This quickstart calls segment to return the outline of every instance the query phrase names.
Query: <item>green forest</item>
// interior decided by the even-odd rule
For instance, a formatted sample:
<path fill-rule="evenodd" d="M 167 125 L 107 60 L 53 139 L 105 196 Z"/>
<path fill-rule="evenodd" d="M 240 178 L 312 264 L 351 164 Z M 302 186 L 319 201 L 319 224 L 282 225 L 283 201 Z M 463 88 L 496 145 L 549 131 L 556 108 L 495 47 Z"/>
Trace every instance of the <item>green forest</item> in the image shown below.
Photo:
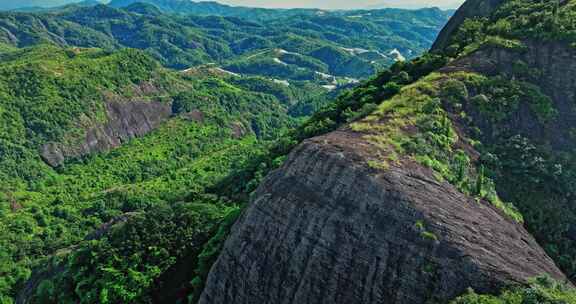
<path fill-rule="evenodd" d="M 381 62 L 373 66 L 370 61 L 340 48 L 359 45 L 376 49 L 402 48 L 416 55 L 427 47 L 449 14 L 440 10 L 406 11 L 384 11 L 364 23 L 342 15 L 327 17 L 294 17 L 293 13 L 274 18 L 270 27 L 254 21 L 222 16 L 169 15 L 154 6 L 137 3 L 123 9 L 104 6 L 68 6 L 44 12 L 0 12 L 0 116 L 0 168 L 0 303 L 9 303 L 23 297 L 39 303 L 117 303 L 158 301 L 162 299 L 195 301 L 230 226 L 266 172 L 282 163 L 284 155 L 269 156 L 273 142 L 286 134 L 350 84 L 346 77 L 368 77 L 395 59 L 376 54 Z M 110 119 L 107 106 L 112 101 L 122 103 L 166 103 L 173 115 L 145 137 L 134 138 L 115 149 L 92 154 L 76 153 L 86 139 L 86 131 L 108 125 Z M 42 158 L 39 150 L 49 142 L 76 152 L 60 166 L 52 168 Z M 395 25 L 386 30 L 373 24 L 394 15 L 410 20 L 416 14 L 421 14 L 420 23 L 401 30 Z M 341 89 L 332 92 L 321 87 L 333 82 Z M 352 61 L 353 71 L 342 69 L 339 65 Z M 339 75 L 325 80 L 316 73 Z M 277 80 L 290 80 L 289 86 Z M 261 68 L 264 62 L 273 68 Z M 368 35 L 360 34 L 369 27 Z"/>
<path fill-rule="evenodd" d="M 128 285 L 110 291 L 110 302 L 134 300 L 156 278 L 190 250 L 199 248 L 217 228 L 217 223 L 236 210 L 241 201 L 222 200 L 213 194 L 211 189 L 227 176 L 262 153 L 264 142 L 281 134 L 282 130 L 296 124 L 296 119 L 288 116 L 285 104 L 273 95 L 251 91 L 214 77 L 195 78 L 166 70 L 147 55 L 139 51 L 129 50 L 111 53 L 97 50 L 63 49 L 51 46 L 40 46 L 27 49 L 8 51 L 2 54 L 2 106 L 3 121 L 2 130 L 2 242 L 2 287 L 3 301 L 9 301 L 31 275 L 32 268 L 50 263 L 50 259 L 67 258 L 71 264 L 76 257 L 60 254 L 67 251 L 76 252 L 76 246 L 104 246 L 99 239 L 90 239 L 87 235 L 104 224 L 131 213 L 141 217 L 148 212 L 167 215 L 172 208 L 182 208 L 178 220 L 194 230 L 173 234 L 179 240 L 170 240 L 158 249 L 166 255 L 146 266 L 148 257 L 134 257 L 133 265 L 141 268 L 133 269 L 128 265 L 116 265 L 124 274 L 133 273 L 138 281 L 138 290 L 128 290 Z M 73 160 L 60 167 L 53 169 L 43 162 L 38 153 L 38 144 L 56 139 L 72 145 L 79 140 L 83 125 L 77 125 L 80 116 L 88 126 L 107 120 L 101 99 L 103 93 L 116 94 L 127 101 L 135 97 L 141 102 L 172 99 L 175 116 L 149 136 L 133 140 L 118 149 Z M 134 96 L 135 85 L 144 80 L 154 82 L 158 90 L 144 96 Z M 183 114 L 193 109 L 204 114 L 202 121 L 195 121 Z M 82 300 L 89 303 L 94 301 L 94 293 L 103 287 L 90 284 L 95 291 L 83 293 L 90 297 Z M 199 244 L 188 249 L 174 244 L 194 240 Z M 236 125 L 251 131 L 243 136 L 233 134 Z M 152 239 L 141 244 L 159 244 L 164 240 Z M 76 301 L 74 287 L 70 292 L 70 301 Z M 132 233 L 145 233 L 137 230 L 149 226 L 143 223 Z M 139 251 L 132 247 L 133 254 L 140 255 Z M 112 262 L 118 258 L 106 255 Z M 118 248 L 120 255 L 128 253 Z M 172 246 L 174 251 L 163 252 Z M 160 259 L 164 265 L 155 265 Z M 150 258 L 160 252 L 152 252 Z"/>
<path fill-rule="evenodd" d="M 386 171 L 408 159 L 432 171 L 437 181 L 449 183 L 466 196 L 493 206 L 507 219 L 526 228 L 569 279 L 576 277 L 576 210 L 572 198 L 576 195 L 574 145 L 559 145 L 510 126 L 522 115 L 527 115 L 537 128 L 549 130 L 565 115 L 556 105 L 554 92 L 538 82 L 547 71 L 520 59 L 502 71 L 442 70 L 472 56 L 500 49 L 524 56 L 535 42 L 575 46 L 576 15 L 574 1 L 508 0 L 487 16 L 465 19 L 442 51 L 426 52 L 452 12 L 438 9 L 337 11 L 324 15 L 315 10 L 260 10 L 236 9 L 211 3 L 209 12 L 177 1 L 160 5 L 115 1 L 110 5 L 74 5 L 30 12 L 0 12 L 0 260 L 0 303 L 198 303 L 209 273 L 232 228 L 265 176 L 282 165 L 293 148 L 307 139 L 341 129 L 350 130 L 386 153 L 374 156 L 365 166 Z M 451 304 L 547 304 L 576 303 L 576 292 L 568 284 L 537 276 L 525 284 L 512 284 L 491 295 L 469 289 Z M 123 136 L 113 129 L 110 106 L 114 103 L 143 108 L 153 105 L 171 112 L 168 118 L 154 112 L 146 115 L 162 122 L 148 134 Z M 51 167 L 42 155 L 47 146 L 64 150 L 62 163 Z M 106 139 L 120 143 L 115 148 L 85 152 L 83 146 Z M 439 237 L 417 221 L 423 239 L 438 242 Z M 123 127 L 134 125 L 129 116 L 120 122 Z M 393 56 L 392 50 L 405 54 L 407 61 Z M 562 130 L 562 135 L 574 136 L 574 130 Z"/>

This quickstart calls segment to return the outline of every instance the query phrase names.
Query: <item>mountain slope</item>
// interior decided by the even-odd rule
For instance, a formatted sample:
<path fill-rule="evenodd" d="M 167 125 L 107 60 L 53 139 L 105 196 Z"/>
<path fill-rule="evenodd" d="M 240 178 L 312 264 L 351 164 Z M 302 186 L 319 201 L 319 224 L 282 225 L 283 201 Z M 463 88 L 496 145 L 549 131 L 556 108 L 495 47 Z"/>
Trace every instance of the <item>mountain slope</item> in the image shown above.
<path fill-rule="evenodd" d="M 162 14 L 154 6 L 137 3 L 121 10 L 102 5 L 91 7 L 73 7 L 59 12 L 40 14 L 18 13 L 0 13 L 1 42 L 21 47 L 48 42 L 67 46 L 112 48 L 127 47 L 143 49 L 170 67 L 182 69 L 203 63 L 218 62 L 233 59 L 239 55 L 268 51 L 272 48 L 281 48 L 309 57 L 312 51 L 325 47 L 352 49 L 362 47 L 373 53 L 371 58 L 346 54 L 348 58 L 356 58 L 360 63 L 359 69 L 366 74 L 379 67 L 393 62 L 396 58 L 387 54 L 395 48 L 407 57 L 413 56 L 428 48 L 435 36 L 450 14 L 436 9 L 409 11 L 388 10 L 365 12 L 363 18 L 352 18 L 356 12 L 294 18 L 281 18 L 266 25 L 253 21 L 249 22 L 235 18 L 209 17 L 179 17 Z M 396 22 L 389 22 L 390 18 L 395 18 Z"/>
<path fill-rule="evenodd" d="M 324 112 L 316 115 L 291 139 L 296 140 L 331 131 L 327 134 L 304 141 L 291 152 L 286 163 L 268 176 L 258 189 L 245 213 L 235 226 L 209 276 L 200 303 L 294 302 L 299 303 L 409 303 L 448 302 L 471 287 L 480 293 L 494 294 L 511 285 L 529 285 L 536 276 L 547 275 L 565 283 L 574 273 L 573 213 L 576 208 L 573 201 L 574 146 L 570 136 L 574 123 L 573 50 L 574 1 L 510 1 L 502 3 L 472 0 L 465 4 L 438 40 L 434 55 L 429 55 L 408 64 L 399 64 L 342 98 Z M 504 295 L 546 303 L 552 299 L 542 288 L 551 288 L 558 298 L 569 302 L 574 299 L 573 293 L 545 282 L 534 286 L 534 298 L 517 287 Z M 472 294 L 456 303 L 487 303 Z"/>
<path fill-rule="evenodd" d="M 271 9 L 231 6 L 212 1 L 201 1 L 203 2 L 184 0 L 112 0 L 109 5 L 117 8 L 126 7 L 136 3 L 145 3 L 154 5 L 166 13 L 187 14 L 205 16 L 237 17 L 249 20 L 270 20 L 292 16 L 307 15 L 315 15 L 325 13 L 321 10 L 317 9 Z"/>
<path fill-rule="evenodd" d="M 474 1 L 467 1 L 459 8 L 454 16 L 442 30 L 432 47 L 432 51 L 441 51 L 445 48 L 448 40 L 452 38 L 452 37 L 466 19 L 470 19 L 482 17 L 486 17 L 492 14 L 495 9 L 501 4 L 503 3 L 503 0 L 492 0 L 488 1 L 482 0 L 478 0 Z"/>
<path fill-rule="evenodd" d="M 280 156 L 263 165 L 268 141 L 274 140 L 327 101 L 325 97 L 359 81 L 349 76 L 364 77 L 410 53 L 425 49 L 449 14 L 440 10 L 404 11 L 379 11 L 359 22 L 353 16 L 315 16 L 277 20 L 270 25 L 234 18 L 167 15 L 151 5 L 134 4 L 122 10 L 102 5 L 90 7 L 71 6 L 38 13 L 0 13 L 0 207 L 0 302 L 17 303 L 174 302 L 199 296 L 209 267 L 247 195 L 255 188 L 264 173 L 283 162 Z M 265 74 L 254 68 L 261 62 L 271 63 L 294 75 Z M 225 69 L 234 66 L 247 67 L 241 75 Z M 403 21 L 389 22 L 392 16 Z M 356 47 L 365 43 L 366 49 Z"/>
<path fill-rule="evenodd" d="M 28 13 L 8 12 L 0 13 L 0 43 L 17 47 L 22 47 L 50 43 L 65 47 L 96 47 L 114 51 L 126 47 L 141 49 L 168 67 L 183 70 L 207 64 L 236 76 L 259 76 L 296 90 L 305 86 L 313 89 L 307 99 L 315 99 L 316 108 L 326 103 L 326 96 L 333 95 L 397 61 L 416 56 L 429 47 L 436 35 L 451 13 L 437 9 L 426 9 L 414 11 L 401 10 L 349 11 L 327 13 L 323 15 L 295 16 L 288 15 L 264 22 L 234 17 L 208 16 L 180 16 L 164 13 L 155 6 L 144 3 L 135 3 L 121 9 L 100 5 L 84 7 L 70 6 L 43 13 Z M 309 103 L 306 99 L 300 103 Z"/>
<path fill-rule="evenodd" d="M 21 8 L 36 7 L 52 7 L 59 6 L 75 2 L 80 2 L 73 0 L 22 0 L 18 1 L 3 1 L 0 5 L 0 10 L 9 10 Z"/>
<path fill-rule="evenodd" d="M 447 182 L 438 181 L 433 171 L 408 160 L 399 160 L 401 165 L 391 165 L 383 171 L 368 166 L 374 155 L 385 152 L 364 141 L 360 133 L 343 130 L 307 141 L 293 151 L 282 168 L 269 176 L 258 189 L 250 206 L 232 231 L 231 236 L 211 272 L 200 303 L 276 303 L 288 298 L 292 303 L 424 303 L 431 300 L 443 303 L 459 295 L 469 287 L 481 292 L 490 292 L 507 284 L 547 273 L 560 281 L 565 278 L 534 240 L 522 227 L 485 202 L 478 202 L 460 192 Z"/>
<path fill-rule="evenodd" d="M 1 25 L 3 29 L 2 40 L 6 43 L 22 47 L 41 42 L 51 41 L 55 43 L 83 47 L 98 47 L 109 48 L 121 46 L 145 49 L 169 66 L 181 68 L 200 63 L 206 63 L 210 60 L 221 61 L 237 54 L 242 54 L 252 51 L 265 50 L 275 46 L 296 52 L 293 47 L 279 45 L 279 40 L 289 34 L 307 44 L 309 49 L 303 55 L 315 49 L 329 45 L 333 47 L 356 48 L 361 46 L 382 52 L 398 49 L 407 56 L 421 52 L 431 44 L 434 36 L 450 15 L 439 10 L 404 11 L 386 10 L 371 12 L 361 19 L 348 17 L 355 13 L 348 13 L 341 16 L 320 17 L 314 16 L 274 21 L 267 25 L 230 18 L 225 19 L 214 17 L 170 17 L 153 10 L 153 6 L 136 4 L 120 10 L 101 5 L 93 7 L 73 8 L 60 13 L 44 14 L 4 13 L 0 14 Z M 393 23 L 388 23 L 389 18 L 398 19 Z M 411 23 L 414 18 L 420 19 L 419 23 Z M 170 37 L 169 41 L 162 41 L 163 36 Z M 395 58 L 384 58 L 389 62 Z M 370 60 L 365 61 L 364 65 L 369 65 Z M 257 40 L 267 40 L 266 44 Z M 129 31 L 133 35 L 125 35 Z"/>
<path fill-rule="evenodd" d="M 248 90 L 253 84 L 264 85 L 265 81 L 247 78 L 238 86 L 207 72 L 201 77 L 167 70 L 141 51 L 128 49 L 115 52 L 92 49 L 64 49 L 52 46 L 39 46 L 31 48 L 1 51 L 0 56 L 0 112 L 2 119 L 0 126 L 0 188 L 0 263 L 3 275 L 0 281 L 0 300 L 10 303 L 22 289 L 33 271 L 51 258 L 74 262 L 76 248 L 102 248 L 101 262 L 109 258 L 109 268 L 88 272 L 97 275 L 92 290 L 86 290 L 82 300 L 90 302 L 95 291 L 100 292 L 105 284 L 117 284 L 107 297 L 121 301 L 131 301 L 149 291 L 150 284 L 182 257 L 199 250 L 224 218 L 237 208 L 235 203 L 208 194 L 216 184 L 262 152 L 264 142 L 279 136 L 284 129 L 296 125 L 288 115 L 289 99 L 280 100 L 273 95 Z M 122 218 L 132 219 L 131 213 L 139 214 L 133 220 L 120 220 L 135 225 L 132 230 L 119 232 L 121 241 L 101 236 L 96 240 L 89 236 L 96 230 L 106 231 L 106 224 Z M 89 274 L 71 266 L 70 272 L 84 279 L 64 282 L 73 289 L 58 288 L 58 299 L 76 301 L 74 290 Z M 147 212 L 169 231 L 180 231 L 167 240 L 161 233 L 152 238 L 147 229 L 154 224 L 141 217 Z M 135 247 L 129 252 L 117 247 L 139 232 L 151 238 L 146 241 L 137 236 L 133 243 L 148 249 L 145 254 Z M 107 270 L 114 269 L 136 276 L 133 281 L 120 282 L 106 276 Z M 118 256 L 108 255 L 110 246 L 118 249 L 118 255 L 125 254 L 127 263 L 115 264 Z M 50 285 L 37 289 L 40 280 L 31 290 L 49 298 Z M 162 243 L 164 259 L 157 259 L 158 252 L 148 248 Z M 44 159 L 60 167 L 52 168 L 41 159 L 42 150 L 49 150 Z M 169 222 L 181 222 L 189 230 L 181 231 L 177 226 L 168 226 Z M 177 218 L 170 213 L 182 213 Z"/>

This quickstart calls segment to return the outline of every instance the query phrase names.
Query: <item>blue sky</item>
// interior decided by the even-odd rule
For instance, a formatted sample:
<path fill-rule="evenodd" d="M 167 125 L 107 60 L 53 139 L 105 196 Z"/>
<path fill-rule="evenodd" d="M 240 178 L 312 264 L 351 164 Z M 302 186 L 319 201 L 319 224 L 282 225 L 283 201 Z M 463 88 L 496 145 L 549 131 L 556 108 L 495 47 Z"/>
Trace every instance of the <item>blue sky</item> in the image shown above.
<path fill-rule="evenodd" d="M 332 9 L 369 8 L 390 7 L 413 8 L 438 6 L 444 8 L 456 8 L 465 0 L 288 0 L 290 1 L 282 0 L 220 0 L 220 2 L 235 5 L 264 7 L 285 8 L 299 7 L 318 8 Z"/>

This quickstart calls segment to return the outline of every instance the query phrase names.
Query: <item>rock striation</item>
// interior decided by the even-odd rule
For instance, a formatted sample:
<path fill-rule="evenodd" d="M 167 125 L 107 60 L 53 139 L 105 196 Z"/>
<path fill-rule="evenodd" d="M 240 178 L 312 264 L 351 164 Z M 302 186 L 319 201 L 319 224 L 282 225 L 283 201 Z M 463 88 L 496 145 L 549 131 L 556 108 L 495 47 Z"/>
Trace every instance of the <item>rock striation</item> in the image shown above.
<path fill-rule="evenodd" d="M 385 169 L 368 165 L 377 156 L 386 155 L 386 151 L 346 126 L 337 131 L 305 141 L 292 151 L 284 165 L 269 175 L 254 194 L 248 207 L 233 229 L 218 259 L 212 268 L 200 300 L 200 304 L 251 303 L 314 304 L 394 303 L 401 304 L 446 303 L 472 288 L 479 293 L 495 293 L 508 284 L 521 283 L 540 275 L 548 275 L 560 281 L 567 281 L 566 277 L 522 225 L 509 218 L 490 203 L 467 196 L 449 183 L 438 178 L 432 170 L 404 156 Z M 569 151 L 575 148 L 572 134 L 576 119 L 574 104 L 576 96 L 576 51 L 564 43 L 551 41 L 522 41 L 519 48 L 503 48 L 487 46 L 449 63 L 438 73 L 473 72 L 491 77 L 500 75 L 537 85 L 550 100 L 558 114 L 553 120 L 542 120 L 527 102 L 521 102 L 505 120 L 496 122 L 484 117 L 468 98 L 462 104 L 465 113 L 470 113 L 482 134 L 481 142 L 494 143 L 507 130 L 511 130 L 541 145 L 560 151 Z M 451 36 L 466 18 L 489 16 L 504 0 L 468 0 L 458 11 L 443 31 L 432 49 L 439 53 L 446 48 Z M 479 154 L 470 147 L 470 154 Z M 468 92 L 473 97 L 479 92 Z"/>
<path fill-rule="evenodd" d="M 107 118 L 107 122 L 103 124 L 99 124 L 86 131 L 84 140 L 76 145 L 69 145 L 51 142 L 46 144 L 41 147 L 41 155 L 45 162 L 54 167 L 61 165 L 66 159 L 86 155 L 92 153 L 105 151 L 119 146 L 123 143 L 133 138 L 145 135 L 160 126 L 161 123 L 169 119 L 172 115 L 171 103 L 153 102 L 123 101 L 108 101 L 105 103 Z"/>
<path fill-rule="evenodd" d="M 444 303 L 471 287 L 480 292 L 494 292 L 506 284 L 525 281 L 535 276 L 546 274 L 562 281 L 566 278 L 525 229 L 489 204 L 466 196 L 449 183 L 438 181 L 431 170 L 405 159 L 387 169 L 374 169 L 367 165 L 372 156 L 382 151 L 368 143 L 359 134 L 343 129 L 332 133 L 305 141 L 291 153 L 283 167 L 269 175 L 254 194 L 252 202 L 234 228 L 210 274 L 199 303 L 206 304 L 233 303 L 237 304 L 376 303 Z"/>

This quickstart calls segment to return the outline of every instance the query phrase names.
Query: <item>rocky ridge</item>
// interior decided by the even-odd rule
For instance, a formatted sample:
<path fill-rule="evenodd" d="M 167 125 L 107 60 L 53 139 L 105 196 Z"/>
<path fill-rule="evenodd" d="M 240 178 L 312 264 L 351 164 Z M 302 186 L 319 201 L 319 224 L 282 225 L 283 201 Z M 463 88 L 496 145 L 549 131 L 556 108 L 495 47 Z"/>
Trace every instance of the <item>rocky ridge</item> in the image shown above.
<path fill-rule="evenodd" d="M 488 17 L 498 6 L 504 2 L 504 0 L 468 0 L 461 6 L 449 21 L 439 34 L 431 49 L 432 52 L 440 52 L 446 48 L 450 38 L 458 29 L 465 19 L 479 17 Z"/>
<path fill-rule="evenodd" d="M 547 275 L 566 283 L 566 277 L 522 225 L 485 200 L 472 197 L 441 177 L 433 170 L 403 155 L 385 167 L 370 165 L 379 157 L 391 152 L 352 127 L 347 126 L 329 134 L 307 140 L 292 151 L 282 168 L 270 174 L 255 192 L 248 208 L 235 226 L 209 276 L 199 303 L 446 303 L 471 288 L 480 293 L 495 293 L 508 284 L 525 283 L 536 276 Z M 514 50 L 491 46 L 484 47 L 451 63 L 439 71 L 435 85 L 443 86 L 442 75 L 467 74 L 489 77 L 503 75 L 529 82 L 539 81 L 545 95 L 549 96 L 557 115 L 553 121 L 543 121 L 524 102 L 502 122 L 494 123 L 477 110 L 467 95 L 462 105 L 483 132 L 482 140 L 488 142 L 497 138 L 504 130 L 515 130 L 535 141 L 560 150 L 572 149 L 569 133 L 575 117 L 571 103 L 575 86 L 572 80 L 574 51 L 562 43 L 522 40 L 523 48 Z M 451 36 L 466 18 L 489 15 L 502 1 L 471 1 L 466 2 L 440 35 L 432 51 L 439 52 L 445 48 Z M 461 139 L 456 144 L 473 159 L 480 154 L 462 141 L 469 130 L 460 126 L 456 115 L 450 114 Z M 518 62 L 540 72 L 536 75 L 519 75 L 513 68 Z M 384 131 L 393 118 L 375 121 Z M 417 128 L 403 126 L 405 132 L 419 132 Z"/>
<path fill-rule="evenodd" d="M 469 287 L 481 292 L 491 292 L 511 282 L 522 282 L 537 275 L 548 274 L 559 280 L 565 280 L 564 276 L 524 228 L 519 224 L 503 216 L 501 212 L 486 202 L 479 202 L 461 193 L 448 182 L 438 182 L 431 170 L 408 160 L 386 170 L 377 170 L 365 165 L 378 149 L 365 142 L 360 135 L 349 130 L 343 130 L 306 141 L 292 153 L 283 167 L 269 176 L 256 192 L 250 206 L 235 227 L 221 255 L 212 270 L 200 303 L 424 303 L 432 300 L 445 302 L 461 294 Z"/>
<path fill-rule="evenodd" d="M 491 142 L 504 133 L 513 130 L 537 143 L 548 146 L 559 151 L 567 151 L 574 148 L 573 137 L 571 133 L 572 128 L 576 123 L 576 110 L 573 102 L 576 98 L 576 59 L 576 50 L 564 43 L 549 41 L 539 41 L 533 40 L 521 42 L 525 46 L 520 50 L 513 50 L 491 47 L 485 47 L 470 55 L 455 61 L 440 71 L 447 73 L 468 71 L 490 76 L 503 75 L 538 85 L 546 96 L 550 97 L 554 108 L 558 113 L 554 119 L 543 122 L 524 104 L 511 114 L 509 118 L 499 123 L 494 123 L 477 116 L 476 122 L 483 131 L 485 141 Z M 468 102 L 467 108 L 468 112 L 479 115 Z M 528 68 L 519 70 L 520 65 Z"/>

